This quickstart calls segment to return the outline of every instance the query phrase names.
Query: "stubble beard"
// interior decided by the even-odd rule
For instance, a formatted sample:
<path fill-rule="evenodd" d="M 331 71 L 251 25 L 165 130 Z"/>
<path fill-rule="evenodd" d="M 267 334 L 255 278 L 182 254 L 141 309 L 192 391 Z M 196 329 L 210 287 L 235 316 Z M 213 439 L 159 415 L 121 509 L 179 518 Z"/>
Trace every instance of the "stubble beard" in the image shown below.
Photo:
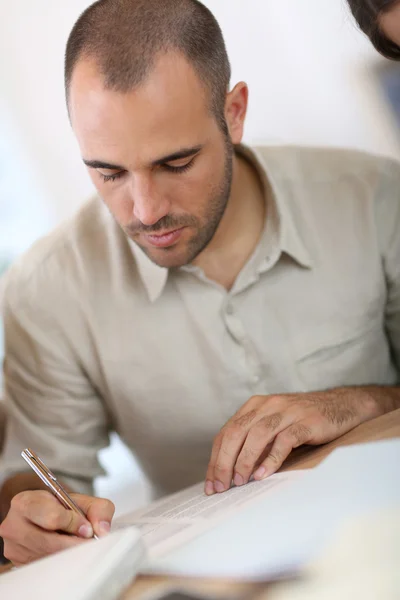
<path fill-rule="evenodd" d="M 174 247 L 162 249 L 162 254 L 167 260 L 157 259 L 148 248 L 133 240 L 139 246 L 152 262 L 162 267 L 175 268 L 190 264 L 207 246 L 213 238 L 225 212 L 231 193 L 233 173 L 233 160 L 234 148 L 230 139 L 227 135 L 225 138 L 225 155 L 224 174 L 222 180 L 215 190 L 209 195 L 213 198 L 208 204 L 208 210 L 205 219 L 205 225 L 202 226 L 200 221 L 197 217 L 189 216 L 181 218 L 171 215 L 167 215 L 161 219 L 155 224 L 148 227 L 142 226 L 139 230 L 148 233 L 155 233 L 161 230 L 171 230 L 183 227 L 190 227 L 197 229 L 197 233 L 190 239 L 182 256 L 177 256 L 175 260 L 168 262 L 168 255 L 174 253 Z M 126 235 L 131 238 L 133 237 L 129 230 L 125 230 Z"/>

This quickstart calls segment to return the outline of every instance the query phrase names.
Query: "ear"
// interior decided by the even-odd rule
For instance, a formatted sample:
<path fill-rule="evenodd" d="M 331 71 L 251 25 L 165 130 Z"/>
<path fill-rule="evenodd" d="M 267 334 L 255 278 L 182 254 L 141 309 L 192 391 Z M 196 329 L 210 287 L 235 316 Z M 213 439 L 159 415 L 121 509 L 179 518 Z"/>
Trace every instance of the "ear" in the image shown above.
<path fill-rule="evenodd" d="M 246 83 L 240 82 L 227 94 L 225 106 L 225 116 L 229 131 L 233 144 L 239 144 L 243 137 L 245 117 L 246 117 L 248 102 L 248 88 Z"/>

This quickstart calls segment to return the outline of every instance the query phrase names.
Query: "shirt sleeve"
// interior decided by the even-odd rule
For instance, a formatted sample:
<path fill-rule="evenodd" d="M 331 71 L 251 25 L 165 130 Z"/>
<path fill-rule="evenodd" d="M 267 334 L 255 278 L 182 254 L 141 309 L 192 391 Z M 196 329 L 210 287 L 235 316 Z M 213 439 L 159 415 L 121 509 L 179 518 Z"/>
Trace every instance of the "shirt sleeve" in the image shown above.
<path fill-rule="evenodd" d="M 400 164 L 395 161 L 386 160 L 375 199 L 376 220 L 378 237 L 385 276 L 387 289 L 387 298 L 385 314 L 385 325 L 391 348 L 393 359 L 399 374 L 398 383 L 400 383 Z"/>
<path fill-rule="evenodd" d="M 6 434 L 0 464 L 0 472 L 2 480 L 17 472 L 26 470 L 26 466 L 20 454 L 24 448 L 31 447 L 58 476 L 77 492 L 93 494 L 93 478 L 104 473 L 98 459 L 98 451 L 109 444 L 109 421 L 103 401 L 94 388 L 80 360 L 77 347 L 80 343 L 79 332 L 83 327 L 78 305 L 63 288 L 62 277 L 53 275 L 44 282 L 30 280 L 28 284 L 12 281 L 11 285 L 6 287 L 3 304 L 5 343 L 4 378 L 4 397 L 7 414 Z"/>

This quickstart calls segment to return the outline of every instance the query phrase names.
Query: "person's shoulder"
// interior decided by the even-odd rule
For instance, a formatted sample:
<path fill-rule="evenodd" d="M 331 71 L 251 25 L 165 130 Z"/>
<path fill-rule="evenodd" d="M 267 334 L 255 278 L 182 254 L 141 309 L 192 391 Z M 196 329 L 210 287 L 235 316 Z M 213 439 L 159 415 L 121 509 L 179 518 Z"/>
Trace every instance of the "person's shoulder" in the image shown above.
<path fill-rule="evenodd" d="M 267 168 L 273 169 L 275 175 L 287 179 L 297 179 L 311 181 L 338 181 L 344 178 L 360 178 L 365 182 L 372 184 L 377 183 L 385 176 L 398 178 L 400 173 L 400 163 L 395 159 L 357 149 L 347 148 L 286 145 L 288 146 L 260 146 L 255 148 Z"/>
<path fill-rule="evenodd" d="M 122 234 L 109 213 L 98 198 L 94 198 L 82 206 L 76 215 L 34 243 L 32 247 L 16 260 L 5 275 L 4 286 L 4 294 L 6 298 L 21 299 L 34 289 L 38 293 L 42 292 L 44 297 L 52 289 L 62 293 L 75 284 L 83 283 L 92 271 L 93 263 L 101 259 L 101 255 L 112 242 L 115 246 L 116 240 Z"/>

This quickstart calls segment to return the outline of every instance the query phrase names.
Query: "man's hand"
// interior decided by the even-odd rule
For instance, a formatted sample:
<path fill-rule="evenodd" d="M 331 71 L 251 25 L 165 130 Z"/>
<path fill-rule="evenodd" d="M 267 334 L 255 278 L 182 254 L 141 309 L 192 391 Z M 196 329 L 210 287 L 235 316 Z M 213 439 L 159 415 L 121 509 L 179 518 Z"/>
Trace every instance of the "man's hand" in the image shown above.
<path fill-rule="evenodd" d="M 101 536 L 109 532 L 112 518 L 115 510 L 113 503 L 107 500 L 76 494 L 70 495 L 87 516 L 87 520 L 71 510 L 65 509 L 51 493 L 46 491 L 25 491 L 14 496 L 6 518 L 0 526 L 0 535 L 4 540 L 4 556 L 16 566 L 21 566 L 48 555 L 84 542 L 95 534 Z"/>
<path fill-rule="evenodd" d="M 363 422 L 388 411 L 377 400 L 374 390 L 382 390 L 371 386 L 362 388 L 342 388 L 321 392 L 264 396 L 254 396 L 228 421 L 215 438 L 206 478 L 205 491 L 207 495 L 227 490 L 231 486 L 232 478 L 235 485 L 242 485 L 248 482 L 252 474 L 256 480 L 263 479 L 277 471 L 292 449 L 304 444 L 316 445 L 332 441 Z"/>

